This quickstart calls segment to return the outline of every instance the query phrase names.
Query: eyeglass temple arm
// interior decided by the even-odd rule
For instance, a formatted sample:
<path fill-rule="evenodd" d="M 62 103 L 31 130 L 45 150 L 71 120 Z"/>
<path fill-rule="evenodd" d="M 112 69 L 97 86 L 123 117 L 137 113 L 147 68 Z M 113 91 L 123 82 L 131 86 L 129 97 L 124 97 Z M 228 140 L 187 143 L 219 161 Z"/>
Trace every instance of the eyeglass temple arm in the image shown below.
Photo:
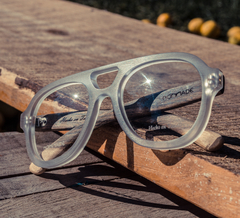
<path fill-rule="evenodd" d="M 150 95 L 141 98 L 136 101 L 127 103 L 126 110 L 128 114 L 130 110 L 130 116 L 127 118 L 138 119 L 135 121 L 140 121 L 149 122 L 149 117 L 144 118 L 152 113 L 152 112 L 163 109 L 164 110 L 175 108 L 190 104 L 199 101 L 201 98 L 201 81 L 196 81 L 198 82 L 191 83 L 184 86 L 180 86 L 175 88 L 166 90 L 158 93 L 152 94 L 156 96 L 152 99 Z M 156 123 L 160 125 L 168 126 L 171 125 L 171 129 L 180 134 L 184 134 L 190 129 L 192 125 L 192 121 L 187 121 L 179 116 L 174 115 L 170 113 L 166 113 L 162 110 L 161 116 L 157 116 Z M 68 145 L 73 143 L 76 139 L 84 123 L 83 116 L 86 116 L 86 112 L 76 112 L 77 114 L 81 113 L 80 118 L 78 118 L 82 121 L 75 123 L 73 126 L 72 122 L 67 122 L 64 126 L 65 129 L 72 129 L 57 140 L 50 146 L 57 147 L 61 144 Z M 98 119 L 95 126 L 95 129 L 107 123 L 112 122 L 116 120 L 114 114 L 112 110 L 108 110 L 104 111 L 100 111 Z M 221 137 L 218 133 L 211 132 L 210 135 L 214 135 L 212 139 L 220 142 L 214 143 L 206 143 L 198 143 L 207 150 L 212 150 L 218 147 L 222 144 Z M 180 92 L 181 89 L 181 98 L 176 101 L 176 99 L 168 99 L 171 103 L 161 102 L 161 98 L 164 98 L 164 96 L 173 94 L 177 97 L 176 93 Z M 61 125 L 61 119 L 52 126 L 52 130 L 63 130 L 63 125 Z M 147 105 L 145 109 L 138 111 L 139 104 Z M 188 93 L 183 94 L 184 88 L 189 87 L 192 91 Z M 223 90 L 220 90 L 217 95 L 223 94 Z M 185 122 L 186 126 L 183 131 L 182 126 Z M 191 94 L 195 93 L 190 97 L 187 95 L 191 93 Z M 71 118 L 65 117 L 67 119 L 71 120 Z M 131 111 L 136 112 L 131 114 Z M 206 148 L 207 146 L 212 147 L 210 148 Z M 186 129 L 185 133 L 182 132 Z M 149 105 L 151 106 L 149 111 Z"/>
<path fill-rule="evenodd" d="M 185 119 L 180 116 L 177 116 L 170 113 L 163 112 L 160 116 L 155 115 L 151 116 L 147 116 L 134 119 L 135 124 L 136 123 L 143 123 L 146 125 L 152 126 L 153 125 L 157 125 L 162 126 L 166 128 L 169 128 L 179 134 L 182 135 L 186 134 L 189 131 L 193 124 L 193 122 Z M 206 150 L 211 151 L 215 151 L 219 149 L 223 144 L 223 139 L 221 135 L 210 130 L 206 129 L 201 136 L 202 137 L 199 137 L 195 143 L 197 144 Z M 63 147 L 63 151 L 64 150 L 73 144 L 77 138 L 81 130 L 82 126 L 83 125 L 79 125 L 74 128 L 65 134 L 50 145 L 46 147 L 49 148 L 59 148 Z M 147 133 L 147 130 L 142 130 L 144 135 L 145 134 Z M 99 126 L 95 126 L 95 129 L 101 125 L 99 123 Z M 159 139 L 158 138 L 153 141 L 159 141 Z"/>
<path fill-rule="evenodd" d="M 201 91 L 201 81 L 197 81 L 195 82 L 169 89 L 146 96 L 140 98 L 136 100 L 131 101 L 125 104 L 125 109 L 128 115 L 128 118 L 132 118 L 136 117 L 145 116 L 152 112 L 161 110 L 164 111 L 180 107 L 191 104 L 195 102 L 200 101 L 202 92 Z M 35 127 L 36 131 L 54 131 L 69 130 L 84 123 L 86 117 L 87 111 L 74 112 L 51 114 L 37 117 Z M 97 127 L 107 123 L 115 121 L 115 118 L 113 110 L 101 110 L 99 116 L 96 126 Z"/>
<path fill-rule="evenodd" d="M 42 154 L 43 158 L 48 157 L 48 159 L 52 159 L 58 156 L 70 146 L 74 143 L 80 132 L 83 124 L 79 125 L 72 129 L 57 140 L 48 147 L 54 149 L 48 149 L 44 150 Z M 205 150 L 212 151 L 218 150 L 222 146 L 223 142 L 222 136 L 218 134 L 209 130 L 205 130 L 203 134 L 199 138 L 196 143 L 205 149 Z M 158 125 L 165 125 L 165 126 L 169 125 L 174 124 L 175 126 L 173 130 L 180 134 L 185 134 L 182 129 L 182 124 L 188 122 L 190 129 L 192 125 L 192 121 L 187 121 L 179 116 L 176 116 L 170 113 L 164 113 L 157 117 L 156 121 Z M 99 114 L 100 120 L 99 118 L 95 127 L 96 128 L 104 124 L 106 120 L 110 121 L 114 121 L 115 119 L 113 111 L 100 111 L 100 116 Z M 30 170 L 35 174 L 39 174 L 44 173 L 45 169 L 36 166 L 32 163 L 30 166 Z M 138 119 L 142 119 L 144 120 L 135 120 L 133 121 L 148 122 L 149 117 L 143 117 Z M 171 89 L 159 93 L 171 94 L 173 90 Z M 221 89 L 218 94 L 223 94 L 224 89 Z M 85 114 L 80 116 L 83 120 L 86 115 L 86 111 Z M 132 102 L 133 106 L 135 102 L 141 102 L 140 98 L 139 100 Z M 184 131 L 188 131 L 188 127 L 185 125 Z M 55 151 L 54 148 L 58 148 L 58 152 Z M 132 104 L 127 103 L 127 107 Z M 68 114 L 70 113 L 62 113 L 62 115 Z M 180 126 L 175 125 L 180 123 Z M 59 115 L 57 115 L 57 116 L 59 120 Z M 81 111 L 77 113 L 82 113 Z M 149 123 L 152 124 L 152 121 Z M 178 89 L 181 87 L 177 87 Z M 105 118 L 108 117 L 108 119 Z M 167 119 L 167 124 L 166 122 Z"/>

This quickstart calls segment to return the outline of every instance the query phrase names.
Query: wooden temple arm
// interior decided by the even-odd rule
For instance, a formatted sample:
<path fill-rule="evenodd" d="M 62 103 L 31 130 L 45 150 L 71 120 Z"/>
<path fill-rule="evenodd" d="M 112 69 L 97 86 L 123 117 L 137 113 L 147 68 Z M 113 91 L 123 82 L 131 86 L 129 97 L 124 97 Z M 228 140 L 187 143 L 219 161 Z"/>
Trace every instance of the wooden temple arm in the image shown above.
<path fill-rule="evenodd" d="M 201 87 L 201 81 L 197 81 L 195 82 L 169 89 L 146 96 L 145 96 L 133 101 L 131 101 L 125 104 L 125 109 L 127 113 L 128 118 L 131 119 L 138 117 L 148 116 L 150 114 L 155 111 L 164 111 L 188 105 L 201 100 L 201 94 L 202 96 Z M 84 122 L 86 117 L 87 111 L 77 111 L 77 112 L 49 114 L 42 116 L 38 116 L 36 120 L 35 131 L 53 131 L 70 130 L 78 125 L 82 126 Z M 115 118 L 113 110 L 107 110 L 100 113 L 97 121 L 96 126 L 100 126 L 104 124 L 109 123 L 115 120 Z"/>
<path fill-rule="evenodd" d="M 153 123 L 148 116 L 152 112 L 160 110 L 167 110 L 187 105 L 200 100 L 201 98 L 201 82 L 198 81 L 193 83 L 167 90 L 147 96 L 145 96 L 135 101 L 129 102 L 125 107 L 126 110 L 130 118 L 137 122 L 143 122 L 151 124 Z M 51 122 L 46 122 L 43 126 L 41 123 L 37 123 L 36 130 L 45 131 L 54 130 L 52 131 L 70 130 L 53 143 L 46 149 L 42 153 L 42 158 L 45 160 L 49 160 L 55 158 L 63 153 L 69 145 L 70 146 L 75 141 L 79 134 L 84 123 L 87 111 L 81 112 L 63 113 L 51 115 L 46 115 L 43 117 L 38 117 L 41 119 L 45 118 L 47 119 L 51 118 Z M 156 121 L 158 125 L 169 127 L 176 132 L 182 135 L 186 134 L 193 124 L 193 122 L 172 114 L 170 113 L 164 113 L 157 117 Z M 223 140 L 221 135 L 210 130 L 206 129 L 196 142 L 200 146 L 209 151 L 214 151 L 219 149 L 223 144 Z M 107 111 L 100 111 L 100 113 L 95 128 L 97 128 L 107 123 L 115 121 L 115 117 L 112 109 Z M 30 166 L 30 171 L 35 174 L 39 175 L 45 171 L 45 169 L 38 167 L 32 163 Z M 139 105 L 143 105 L 146 107 L 138 111 Z"/>

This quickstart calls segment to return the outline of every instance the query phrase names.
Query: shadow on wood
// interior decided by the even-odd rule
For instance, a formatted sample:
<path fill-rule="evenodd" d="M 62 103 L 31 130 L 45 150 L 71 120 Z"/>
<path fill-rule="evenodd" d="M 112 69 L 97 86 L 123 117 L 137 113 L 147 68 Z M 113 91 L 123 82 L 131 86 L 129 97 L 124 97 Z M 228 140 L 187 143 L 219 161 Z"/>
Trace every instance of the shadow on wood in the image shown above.
<path fill-rule="evenodd" d="M 176 196 L 168 191 L 137 175 L 129 171 L 112 161 L 109 161 L 113 167 L 105 166 L 100 164 L 84 166 L 79 168 L 79 173 L 72 173 L 64 175 L 55 174 L 51 172 L 48 172 L 41 175 L 42 178 L 53 180 L 58 180 L 62 185 L 80 192 L 78 194 L 84 193 L 92 195 L 96 197 L 101 197 L 102 199 L 113 200 L 118 202 L 125 203 L 130 207 L 137 205 L 150 208 L 158 208 L 160 214 L 162 209 L 171 210 L 175 210 L 175 213 L 180 213 L 186 210 L 199 217 L 213 217 L 212 215 L 190 203 Z M 123 179 L 111 179 L 104 181 L 97 179 L 105 176 L 110 177 L 119 177 Z M 147 200 L 143 197 L 150 194 L 151 194 L 151 198 Z M 164 202 L 162 200 L 162 195 L 170 201 Z"/>
<path fill-rule="evenodd" d="M 134 163 L 135 165 L 134 156 L 137 154 L 134 154 L 134 146 L 132 141 L 124 134 L 125 135 L 124 140 L 119 140 L 118 140 L 120 133 L 122 133 L 123 132 L 121 128 L 118 124 L 109 124 L 101 128 L 94 130 L 90 139 L 87 146 L 94 150 L 104 154 L 104 156 L 105 156 L 111 159 L 114 159 L 114 155 L 115 149 L 117 145 L 117 141 L 119 143 L 122 141 L 122 146 L 126 147 L 125 152 L 123 149 L 122 156 L 126 151 L 126 157 L 122 157 L 122 159 L 126 159 L 126 167 L 131 170 L 134 170 Z M 187 153 L 183 150 L 179 150 L 163 151 L 158 150 L 148 149 L 148 150 L 152 151 L 161 163 L 167 166 L 170 166 L 175 164 L 179 162 L 186 154 Z"/>

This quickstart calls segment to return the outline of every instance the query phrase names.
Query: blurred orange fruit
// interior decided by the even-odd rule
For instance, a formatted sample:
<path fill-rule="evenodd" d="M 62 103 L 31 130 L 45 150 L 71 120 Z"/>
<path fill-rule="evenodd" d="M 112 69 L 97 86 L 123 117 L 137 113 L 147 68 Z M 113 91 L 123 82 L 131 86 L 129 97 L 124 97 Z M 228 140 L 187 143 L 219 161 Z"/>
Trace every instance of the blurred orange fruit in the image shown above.
<path fill-rule="evenodd" d="M 172 22 L 172 19 L 170 14 L 168 13 L 163 13 L 159 15 L 156 22 L 158 26 L 165 27 L 169 26 Z"/>
<path fill-rule="evenodd" d="M 141 21 L 145 23 L 150 23 L 152 22 L 148 19 L 142 19 Z"/>
<path fill-rule="evenodd" d="M 211 20 L 204 22 L 201 26 L 200 31 L 201 35 L 206 37 L 213 38 L 217 38 L 220 34 L 220 28 L 216 22 L 212 20 Z"/>
<path fill-rule="evenodd" d="M 240 33 L 240 27 L 239 26 L 235 26 L 231 28 L 230 28 L 227 33 L 227 37 L 230 37 L 236 34 L 236 33 Z"/>
<path fill-rule="evenodd" d="M 205 21 L 201 18 L 195 18 L 191 20 L 188 25 L 188 29 L 191 33 L 200 34 L 200 29 L 202 25 L 204 22 Z"/>
<path fill-rule="evenodd" d="M 233 35 L 229 37 L 228 42 L 232 44 L 240 45 L 240 32 L 238 32 Z"/>

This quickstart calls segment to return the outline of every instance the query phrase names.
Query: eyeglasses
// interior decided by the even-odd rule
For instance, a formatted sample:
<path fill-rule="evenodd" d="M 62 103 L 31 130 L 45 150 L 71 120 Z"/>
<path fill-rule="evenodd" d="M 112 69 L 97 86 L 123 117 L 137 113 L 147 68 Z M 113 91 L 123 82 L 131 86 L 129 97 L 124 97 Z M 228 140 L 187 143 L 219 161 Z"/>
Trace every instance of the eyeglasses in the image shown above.
<path fill-rule="evenodd" d="M 88 141 L 94 128 L 117 120 L 122 129 L 130 139 L 139 145 L 153 149 L 161 149 L 166 150 L 182 148 L 192 144 L 203 132 L 207 125 L 210 115 L 214 97 L 218 94 L 222 94 L 224 89 L 224 76 L 220 70 L 208 67 L 202 60 L 193 55 L 185 53 L 167 53 L 147 56 L 108 65 L 89 70 L 69 76 L 54 82 L 41 89 L 34 97 L 26 110 L 21 116 L 21 127 L 24 131 L 26 138 L 26 144 L 29 157 L 34 164 L 43 168 L 53 168 L 61 166 L 73 160 L 81 153 Z M 54 153 L 54 158 L 46 155 L 50 151 Z M 46 130 L 59 133 L 53 133 L 45 134 Z M 106 99 L 110 99 L 107 103 Z"/>

